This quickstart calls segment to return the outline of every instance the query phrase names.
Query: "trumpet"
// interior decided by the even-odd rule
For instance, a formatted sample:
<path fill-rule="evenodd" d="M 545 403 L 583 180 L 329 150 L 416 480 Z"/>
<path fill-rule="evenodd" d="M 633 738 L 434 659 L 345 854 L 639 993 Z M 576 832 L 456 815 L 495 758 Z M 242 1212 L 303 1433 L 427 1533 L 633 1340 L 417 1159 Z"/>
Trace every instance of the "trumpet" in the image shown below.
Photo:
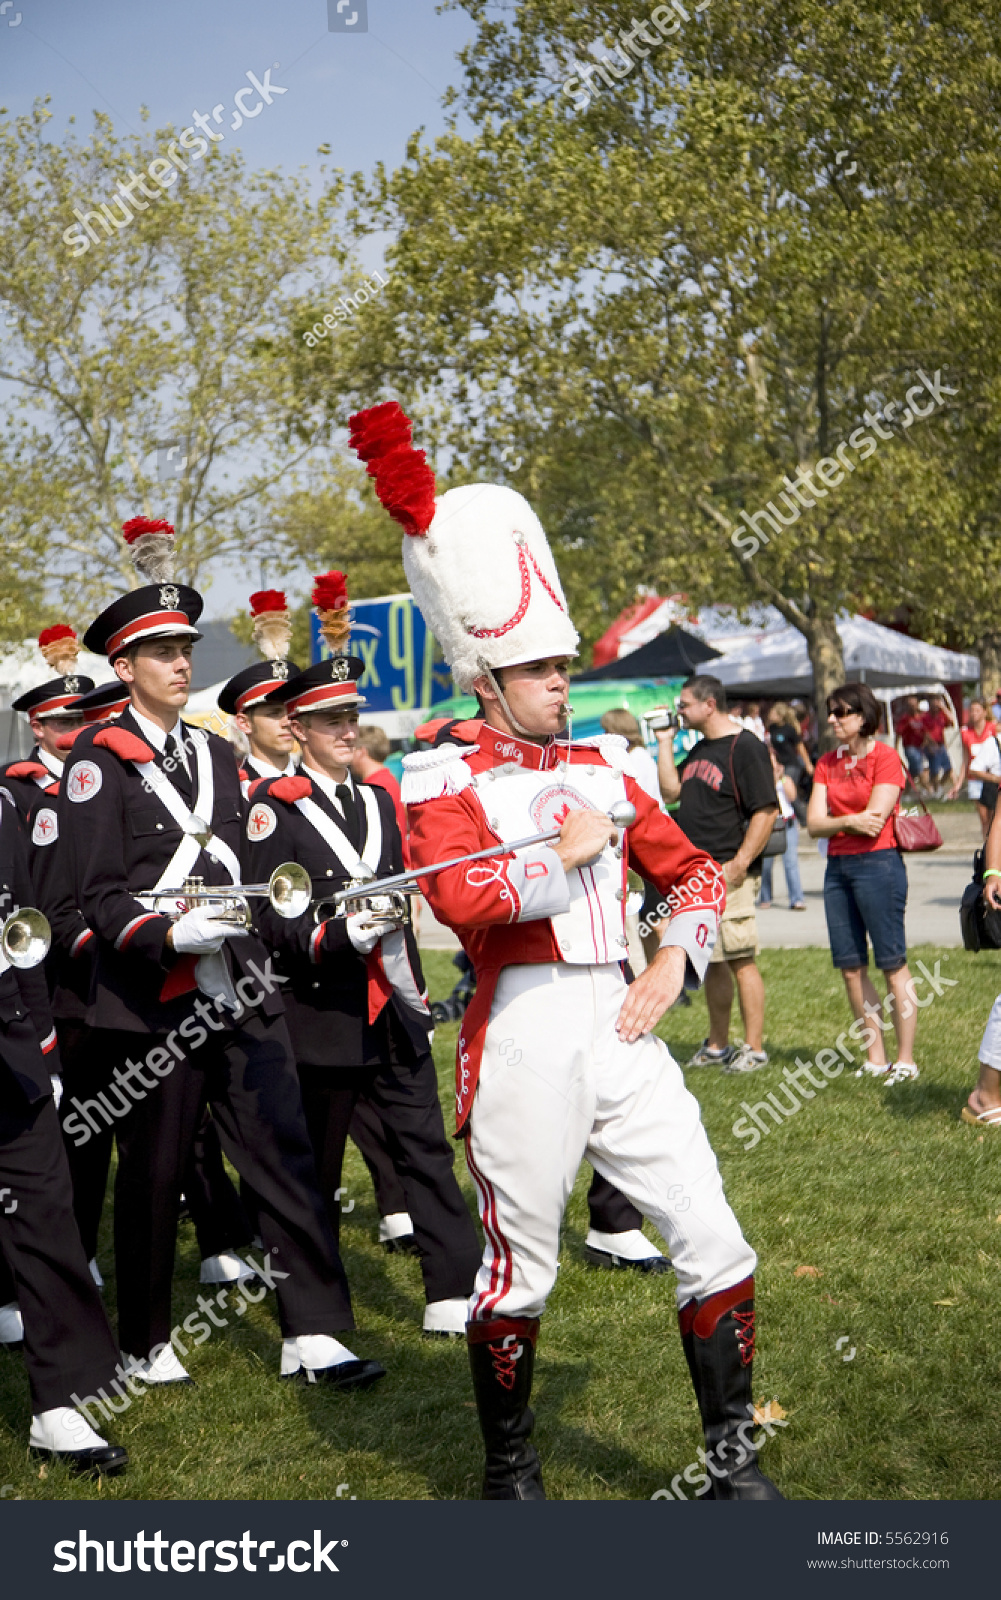
<path fill-rule="evenodd" d="M 368 868 L 368 876 L 358 875 L 343 889 L 313 903 L 315 921 L 327 920 L 321 914 L 327 906 L 332 908 L 328 915 L 342 917 L 364 909 L 372 909 L 373 915 L 401 922 L 409 921 L 409 896 L 416 893 L 420 880 L 457 866 L 549 842 L 560 837 L 561 829 L 557 828 L 509 842 L 505 841 L 479 851 L 431 864 L 416 870 L 379 879 Z M 628 799 L 614 802 L 607 815 L 620 831 L 635 823 L 637 813 L 634 805 Z"/>
<path fill-rule="evenodd" d="M 161 900 L 173 902 L 167 913 L 176 916 L 203 903 L 219 907 L 215 919 L 234 927 L 249 928 L 253 923 L 248 901 L 252 898 L 267 898 L 275 912 L 284 919 L 293 919 L 308 910 L 312 899 L 312 883 L 308 873 L 296 862 L 284 862 L 275 868 L 268 882 L 248 885 L 237 884 L 206 887 L 202 877 L 187 877 L 180 888 L 135 891 L 138 899 L 153 901 L 155 909 Z"/>
<path fill-rule="evenodd" d="M 48 954 L 51 943 L 51 929 L 47 918 L 36 908 L 24 907 L 8 916 L 0 929 L 0 950 L 10 966 L 20 969 L 28 969 L 39 965 Z"/>

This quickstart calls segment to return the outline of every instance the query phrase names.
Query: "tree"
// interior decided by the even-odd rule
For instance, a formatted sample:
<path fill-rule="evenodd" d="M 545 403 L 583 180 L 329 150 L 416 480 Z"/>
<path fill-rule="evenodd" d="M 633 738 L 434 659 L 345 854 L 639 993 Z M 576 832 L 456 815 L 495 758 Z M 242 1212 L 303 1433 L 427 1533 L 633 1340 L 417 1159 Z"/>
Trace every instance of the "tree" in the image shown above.
<path fill-rule="evenodd" d="M 424 403 L 457 474 L 509 470 L 547 521 L 571 600 L 593 639 L 639 579 L 704 600 L 768 600 L 806 636 L 819 697 L 845 674 L 835 620 L 843 610 L 901 607 L 934 639 L 968 641 L 990 620 L 999 548 L 980 536 L 997 523 L 997 202 L 999 14 L 982 4 L 887 0 L 878 7 L 810 0 L 737 0 L 724 6 L 657 6 L 642 24 L 626 1 L 522 0 L 497 17 L 483 0 L 464 0 L 476 28 L 449 131 L 429 147 L 416 135 L 398 172 L 376 174 L 370 225 L 398 228 L 385 299 L 366 322 L 368 371 Z"/>
<path fill-rule="evenodd" d="M 38 103 L 32 115 L 0 121 L 0 281 L 7 309 L 0 374 L 15 396 L 0 438 L 0 494 L 6 555 L 0 635 L 19 638 L 57 598 L 73 618 L 83 618 L 136 580 L 118 529 L 134 513 L 167 517 L 177 528 L 178 576 L 191 583 L 206 578 L 211 563 L 245 550 L 265 506 L 296 482 L 296 474 L 330 436 L 327 406 L 301 404 L 288 351 L 303 295 L 334 292 L 351 262 L 338 225 L 342 183 L 333 175 L 313 202 L 300 178 L 246 170 L 239 152 L 170 127 L 122 141 L 100 114 L 88 143 L 50 141 L 46 107 Z"/>

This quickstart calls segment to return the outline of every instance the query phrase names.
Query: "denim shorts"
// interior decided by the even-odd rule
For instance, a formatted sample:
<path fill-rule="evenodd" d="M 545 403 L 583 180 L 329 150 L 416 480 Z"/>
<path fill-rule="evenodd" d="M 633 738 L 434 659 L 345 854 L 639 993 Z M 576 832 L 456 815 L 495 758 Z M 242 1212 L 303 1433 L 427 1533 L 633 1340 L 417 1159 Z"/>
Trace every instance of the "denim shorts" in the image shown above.
<path fill-rule="evenodd" d="M 867 936 L 871 940 L 876 967 L 882 971 L 894 971 L 906 963 L 906 942 L 904 916 L 907 894 L 907 874 L 900 854 L 896 847 L 863 853 L 828 857 L 824 885 L 824 901 L 833 965 L 838 969 L 868 966 Z"/>

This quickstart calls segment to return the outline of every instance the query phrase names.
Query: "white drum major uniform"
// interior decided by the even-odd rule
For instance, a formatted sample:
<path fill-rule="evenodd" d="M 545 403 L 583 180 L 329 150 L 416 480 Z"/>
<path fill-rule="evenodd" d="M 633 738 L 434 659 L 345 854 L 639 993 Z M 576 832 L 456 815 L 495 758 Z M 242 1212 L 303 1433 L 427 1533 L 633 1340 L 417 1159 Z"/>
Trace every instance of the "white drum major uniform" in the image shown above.
<path fill-rule="evenodd" d="M 352 444 L 368 465 L 381 501 L 405 529 L 404 564 L 412 591 L 462 690 L 477 692 L 485 718 L 477 744 L 440 748 L 405 759 L 405 791 L 415 868 L 485 850 L 492 853 L 421 880 L 436 916 L 455 929 L 477 968 L 477 994 L 464 1019 L 457 1056 L 457 1106 L 487 1243 L 470 1305 L 467 1335 L 476 1402 L 486 1450 L 485 1498 L 544 1498 L 529 1401 L 538 1324 L 556 1275 L 560 1223 L 580 1162 L 585 1157 L 656 1224 L 676 1270 L 681 1333 L 713 1463 L 706 1498 L 779 1498 L 758 1468 L 750 1441 L 755 1259 L 725 1198 L 717 1164 L 680 1070 L 652 1029 L 682 989 L 702 982 L 725 899 L 724 877 L 623 770 L 624 740 L 573 744 L 566 735 L 568 666 L 578 643 L 543 529 L 527 502 L 511 489 L 480 484 L 453 489 L 436 501 L 433 476 L 400 408 L 390 402 L 352 418 Z M 630 862 L 678 905 L 655 960 L 630 987 L 623 977 L 625 875 Z M 614 806 L 629 801 L 637 818 L 624 837 L 608 817 Z M 552 841 L 512 851 L 511 842 L 548 831 Z"/>

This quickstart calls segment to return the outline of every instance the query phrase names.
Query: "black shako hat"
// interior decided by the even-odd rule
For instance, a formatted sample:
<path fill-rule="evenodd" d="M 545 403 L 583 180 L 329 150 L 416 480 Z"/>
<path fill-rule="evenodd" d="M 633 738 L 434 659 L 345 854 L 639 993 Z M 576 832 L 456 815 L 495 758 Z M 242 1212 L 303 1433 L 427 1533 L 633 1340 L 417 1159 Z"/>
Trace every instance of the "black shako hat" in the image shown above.
<path fill-rule="evenodd" d="M 94 680 L 86 676 L 70 673 L 53 679 L 28 691 L 12 702 L 12 709 L 43 718 L 77 713 L 83 692 L 94 689 Z"/>
<path fill-rule="evenodd" d="M 89 627 L 84 637 L 85 647 L 96 654 L 104 654 L 112 661 L 134 644 L 157 637 L 186 636 L 194 640 L 203 637 L 194 626 L 203 608 L 203 598 L 196 590 L 186 585 L 169 582 L 148 584 L 132 591 L 110 604 Z"/>
<path fill-rule="evenodd" d="M 355 656 L 337 655 L 312 666 L 289 680 L 282 696 L 290 715 L 301 715 L 313 711 L 348 709 L 366 704 L 357 686 L 365 671 L 365 664 Z"/>
<path fill-rule="evenodd" d="M 127 685 L 116 678 L 112 681 L 103 683 L 82 695 L 74 709 L 84 715 L 88 723 L 95 723 L 120 713 L 130 704 L 130 695 Z"/>
<path fill-rule="evenodd" d="M 218 697 L 217 704 L 221 710 L 231 715 L 253 709 L 265 703 L 281 703 L 286 700 L 288 682 L 301 675 L 301 669 L 293 662 L 281 657 L 255 664 L 234 675 L 223 687 Z"/>

